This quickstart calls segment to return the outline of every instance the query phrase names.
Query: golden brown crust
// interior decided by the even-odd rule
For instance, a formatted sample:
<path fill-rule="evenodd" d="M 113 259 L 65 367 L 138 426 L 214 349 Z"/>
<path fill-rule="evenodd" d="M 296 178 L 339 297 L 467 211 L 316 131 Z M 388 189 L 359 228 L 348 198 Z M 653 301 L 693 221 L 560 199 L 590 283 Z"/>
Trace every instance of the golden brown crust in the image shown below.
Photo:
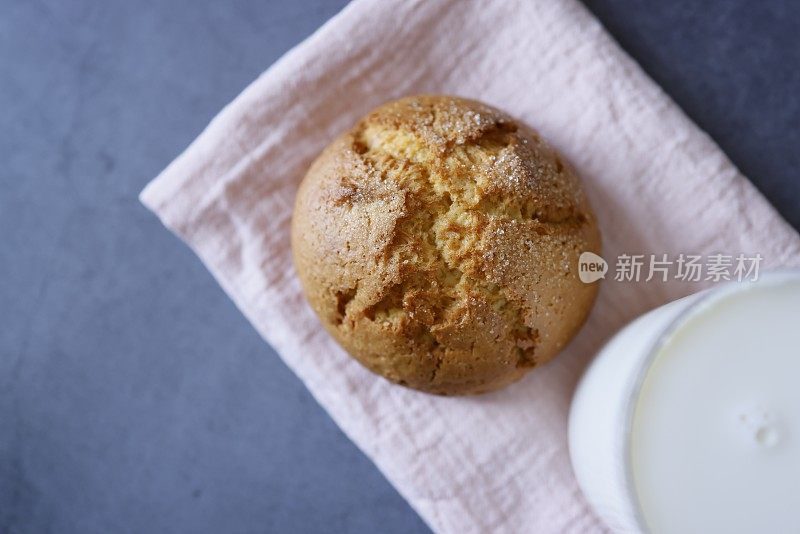
<path fill-rule="evenodd" d="M 478 393 L 500 388 L 554 357 L 579 329 L 590 309 L 596 293 L 596 284 L 582 284 L 577 273 L 578 256 L 584 251 L 601 252 L 596 220 L 573 170 L 532 130 L 519 124 L 500 111 L 472 100 L 441 96 L 416 96 L 394 101 L 377 108 L 325 149 L 312 165 L 299 189 L 292 223 L 292 246 L 296 267 L 308 300 L 325 327 L 346 350 L 368 368 L 395 382 L 429 392 L 444 394 Z"/>

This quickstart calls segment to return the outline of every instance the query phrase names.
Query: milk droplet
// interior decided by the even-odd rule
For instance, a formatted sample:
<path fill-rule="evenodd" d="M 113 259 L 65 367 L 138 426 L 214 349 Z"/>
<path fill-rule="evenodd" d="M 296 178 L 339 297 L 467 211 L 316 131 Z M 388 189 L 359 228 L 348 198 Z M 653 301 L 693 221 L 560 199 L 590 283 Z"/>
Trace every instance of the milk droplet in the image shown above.
<path fill-rule="evenodd" d="M 756 405 L 750 409 L 740 413 L 738 418 L 743 431 L 747 437 L 753 440 L 758 447 L 771 448 L 778 444 L 780 437 L 780 433 L 777 428 L 771 413 L 761 405 Z"/>
<path fill-rule="evenodd" d="M 779 438 L 778 433 L 775 428 L 768 426 L 761 426 L 756 430 L 755 437 L 756 440 L 759 445 L 770 448 L 775 446 L 777 443 Z"/>

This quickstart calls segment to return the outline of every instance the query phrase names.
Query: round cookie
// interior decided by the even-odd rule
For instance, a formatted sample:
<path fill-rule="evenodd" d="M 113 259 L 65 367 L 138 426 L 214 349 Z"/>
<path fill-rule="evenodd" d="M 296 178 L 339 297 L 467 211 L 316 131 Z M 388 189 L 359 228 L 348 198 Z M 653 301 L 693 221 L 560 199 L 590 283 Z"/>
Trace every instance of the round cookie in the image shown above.
<path fill-rule="evenodd" d="M 578 257 L 583 251 L 601 252 L 596 220 L 574 171 L 533 131 L 494 108 L 475 101 L 445 96 L 416 96 L 394 101 L 375 109 L 326 148 L 310 168 L 298 191 L 292 223 L 292 247 L 296 268 L 308 300 L 326 329 L 350 354 L 368 368 L 394 382 L 428 392 L 443 394 L 479 393 L 500 388 L 554 357 L 581 327 L 593 303 L 598 284 L 583 284 L 578 278 Z"/>

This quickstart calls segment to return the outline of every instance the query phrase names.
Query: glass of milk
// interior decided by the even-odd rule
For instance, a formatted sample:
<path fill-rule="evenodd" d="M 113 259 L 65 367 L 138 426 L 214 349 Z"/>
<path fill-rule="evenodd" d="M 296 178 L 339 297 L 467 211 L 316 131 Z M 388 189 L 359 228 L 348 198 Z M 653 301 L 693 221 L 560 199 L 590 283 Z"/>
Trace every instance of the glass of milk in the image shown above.
<path fill-rule="evenodd" d="M 726 284 L 662 306 L 632 322 L 607 343 L 584 374 L 574 395 L 569 422 L 569 448 L 576 477 L 589 502 L 614 531 L 657 534 L 728 533 L 800 533 L 800 270 L 763 274 L 758 281 Z"/>

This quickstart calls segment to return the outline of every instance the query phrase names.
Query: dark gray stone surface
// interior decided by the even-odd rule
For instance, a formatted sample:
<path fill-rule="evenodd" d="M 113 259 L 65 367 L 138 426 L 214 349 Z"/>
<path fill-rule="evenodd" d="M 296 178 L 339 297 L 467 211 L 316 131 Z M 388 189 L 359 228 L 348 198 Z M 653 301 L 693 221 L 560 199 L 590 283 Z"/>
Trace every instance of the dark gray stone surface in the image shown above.
<path fill-rule="evenodd" d="M 698 125 L 709 133 L 737 166 L 761 191 L 796 229 L 800 228 L 800 3 L 792 0 L 677 0 L 667 1 L 637 0 L 586 0 L 585 4 L 593 11 L 622 46 L 683 109 Z"/>
<path fill-rule="evenodd" d="M 272 62 L 340 9 L 345 0 L 232 1 L 2 0 L 0 6 L 0 311 L 0 533 L 200 532 L 421 532 L 427 528 L 359 451 L 342 434 L 270 348 L 264 344 L 189 250 L 172 237 L 137 201 L 137 193 L 197 135 L 216 112 Z M 800 28 L 797 4 L 776 2 L 591 0 L 589 5 L 635 57 L 721 145 L 796 227 L 800 224 L 799 142 Z"/>

